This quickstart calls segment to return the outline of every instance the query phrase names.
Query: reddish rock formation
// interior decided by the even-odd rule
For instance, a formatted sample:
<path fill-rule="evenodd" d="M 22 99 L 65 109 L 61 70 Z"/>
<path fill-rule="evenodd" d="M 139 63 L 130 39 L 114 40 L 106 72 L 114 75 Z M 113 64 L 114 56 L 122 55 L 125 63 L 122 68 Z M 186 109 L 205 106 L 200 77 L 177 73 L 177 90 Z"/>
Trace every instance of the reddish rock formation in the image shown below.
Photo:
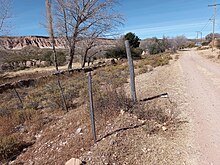
<path fill-rule="evenodd" d="M 51 48 L 51 43 L 49 37 L 37 36 L 26 36 L 14 37 L 2 36 L 4 37 L 0 37 L 0 48 L 9 49 L 21 49 L 27 46 L 34 46 L 40 48 Z M 55 40 L 55 44 L 56 48 L 65 48 L 65 40 L 61 38 L 56 38 Z"/>

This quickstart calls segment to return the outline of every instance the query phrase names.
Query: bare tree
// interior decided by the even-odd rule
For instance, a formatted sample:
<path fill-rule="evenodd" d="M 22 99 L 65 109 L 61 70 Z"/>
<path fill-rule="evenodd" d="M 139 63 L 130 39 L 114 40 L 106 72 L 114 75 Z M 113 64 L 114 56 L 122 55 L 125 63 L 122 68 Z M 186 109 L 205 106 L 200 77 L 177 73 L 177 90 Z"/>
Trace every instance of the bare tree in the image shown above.
<path fill-rule="evenodd" d="M 94 50 L 91 56 L 91 52 L 92 52 L 91 50 L 95 48 L 96 44 L 97 45 L 95 40 L 90 38 L 86 38 L 81 41 L 80 42 L 78 45 L 77 50 L 77 54 L 79 54 L 81 58 L 80 61 L 81 59 L 81 67 L 84 68 L 86 63 L 87 60 L 88 62 L 88 58 L 91 58 L 93 56 Z"/>
<path fill-rule="evenodd" d="M 179 50 L 177 49 L 181 49 L 185 47 L 187 43 L 187 38 L 183 35 L 179 35 L 181 36 L 176 36 L 175 38 L 171 39 L 171 45 L 174 49 Z"/>
<path fill-rule="evenodd" d="M 51 39 L 52 46 L 54 57 L 54 65 L 56 69 L 57 73 L 56 72 L 57 78 L 57 80 L 58 86 L 60 90 L 61 96 L 65 110 L 68 112 L 68 109 L 66 101 L 61 83 L 59 79 L 59 73 L 60 75 L 57 61 L 57 55 L 55 45 L 54 33 L 53 26 L 53 19 L 51 9 L 51 0 L 45 0 L 46 9 L 48 25 L 48 30 L 50 37 L 50 41 Z"/>
<path fill-rule="evenodd" d="M 102 47 L 101 49 L 98 45 L 102 45 L 100 44 L 102 43 L 98 42 L 100 34 L 102 34 L 102 30 L 104 29 L 96 29 L 91 32 L 88 31 L 87 34 L 88 37 L 84 37 L 79 43 L 78 46 L 78 50 L 79 54 L 81 57 L 81 64 L 82 68 L 85 67 L 86 60 L 88 62 L 88 66 L 90 62 L 92 57 L 93 57 L 97 54 L 102 51 Z"/>
<path fill-rule="evenodd" d="M 45 3 L 46 7 L 46 11 L 48 24 L 48 30 L 50 37 L 51 42 L 54 56 L 54 65 L 56 69 L 56 71 L 60 70 L 58 69 L 57 56 L 55 45 L 54 33 L 53 26 L 53 22 L 51 8 L 51 0 L 46 0 Z"/>
<path fill-rule="evenodd" d="M 11 1 L 9 0 L 0 0 L 0 35 L 7 33 L 9 30 L 8 30 L 6 22 L 7 22 L 7 21 L 10 17 L 10 13 Z"/>
<path fill-rule="evenodd" d="M 117 0 L 56 0 L 57 4 L 56 14 L 56 21 L 59 34 L 66 37 L 67 44 L 69 48 L 69 54 L 70 56 L 68 65 L 68 69 L 72 69 L 72 64 L 76 51 L 76 43 L 84 38 L 88 38 L 95 30 L 99 29 L 96 34 L 96 38 L 104 35 L 111 32 L 112 29 L 116 28 L 118 24 L 121 24 L 122 18 L 119 14 L 115 12 L 113 8 L 117 4 Z"/>

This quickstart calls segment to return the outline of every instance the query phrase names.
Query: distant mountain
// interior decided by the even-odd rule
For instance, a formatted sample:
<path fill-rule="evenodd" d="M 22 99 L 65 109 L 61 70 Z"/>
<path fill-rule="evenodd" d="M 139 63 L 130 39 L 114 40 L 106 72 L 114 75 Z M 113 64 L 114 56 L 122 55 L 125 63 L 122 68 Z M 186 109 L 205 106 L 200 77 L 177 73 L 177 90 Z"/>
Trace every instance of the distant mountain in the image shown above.
<path fill-rule="evenodd" d="M 40 48 L 51 48 L 52 46 L 49 37 L 39 36 L 23 36 L 13 37 L 3 36 L 1 37 L 0 38 L 0 49 L 13 49 L 15 50 L 22 49 L 28 46 L 32 46 Z M 60 49 L 64 49 L 65 47 L 65 40 L 61 38 L 55 38 L 55 44 L 56 48 Z"/>

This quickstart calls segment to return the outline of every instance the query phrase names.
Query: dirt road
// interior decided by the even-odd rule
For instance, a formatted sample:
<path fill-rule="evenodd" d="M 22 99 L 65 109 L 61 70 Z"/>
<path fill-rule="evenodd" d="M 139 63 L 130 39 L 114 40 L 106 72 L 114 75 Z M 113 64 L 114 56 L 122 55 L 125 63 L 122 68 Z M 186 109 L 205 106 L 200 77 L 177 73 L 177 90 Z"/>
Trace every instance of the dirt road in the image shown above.
<path fill-rule="evenodd" d="M 197 164 L 202 165 L 220 165 L 220 65 L 210 61 L 198 55 L 196 51 L 192 50 L 188 51 L 181 52 L 182 55 L 179 62 L 182 70 L 184 83 L 188 97 L 189 107 L 187 111 L 189 115 L 191 125 L 193 130 L 191 135 L 190 135 L 193 141 L 193 146 L 197 148 L 197 155 L 198 157 Z"/>

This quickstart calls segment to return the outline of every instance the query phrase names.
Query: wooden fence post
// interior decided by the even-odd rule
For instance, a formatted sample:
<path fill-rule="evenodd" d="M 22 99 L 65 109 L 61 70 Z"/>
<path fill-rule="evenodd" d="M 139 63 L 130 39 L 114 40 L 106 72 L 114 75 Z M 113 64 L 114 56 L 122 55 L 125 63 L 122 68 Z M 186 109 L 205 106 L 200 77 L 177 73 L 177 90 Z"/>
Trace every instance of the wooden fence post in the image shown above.
<path fill-rule="evenodd" d="M 89 92 L 90 107 L 90 114 L 91 120 L 92 130 L 94 141 L 95 144 L 97 140 L 96 137 L 96 132 L 95 125 L 94 110 L 93 99 L 92 84 L 92 76 L 90 71 L 88 74 L 88 78 Z"/>
<path fill-rule="evenodd" d="M 137 99 L 135 85 L 135 76 L 134 69 L 133 60 L 131 54 L 129 42 L 127 39 L 125 42 L 126 51 L 128 60 L 130 75 L 130 80 L 131 94 L 132 100 L 135 102 L 137 102 Z"/>

